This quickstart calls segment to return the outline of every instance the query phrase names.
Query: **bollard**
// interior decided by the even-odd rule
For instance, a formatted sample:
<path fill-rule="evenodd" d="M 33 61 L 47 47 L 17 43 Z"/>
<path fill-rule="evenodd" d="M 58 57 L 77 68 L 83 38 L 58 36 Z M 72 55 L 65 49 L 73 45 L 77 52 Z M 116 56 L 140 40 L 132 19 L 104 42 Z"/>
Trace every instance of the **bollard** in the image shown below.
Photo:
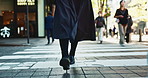
<path fill-rule="evenodd" d="M 142 42 L 142 29 L 139 29 L 139 42 Z"/>

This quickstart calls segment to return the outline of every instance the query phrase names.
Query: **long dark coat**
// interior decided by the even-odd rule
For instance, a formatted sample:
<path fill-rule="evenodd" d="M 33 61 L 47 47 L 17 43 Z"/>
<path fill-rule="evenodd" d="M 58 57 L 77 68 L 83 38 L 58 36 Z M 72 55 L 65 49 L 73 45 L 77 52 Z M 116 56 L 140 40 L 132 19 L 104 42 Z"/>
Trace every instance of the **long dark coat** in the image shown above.
<path fill-rule="evenodd" d="M 94 18 L 93 11 L 92 7 L 91 0 L 56 0 L 56 9 L 54 18 L 54 22 L 53 33 L 54 38 L 59 39 L 65 39 L 76 40 L 80 41 L 83 40 L 94 40 L 96 39 L 95 30 Z"/>

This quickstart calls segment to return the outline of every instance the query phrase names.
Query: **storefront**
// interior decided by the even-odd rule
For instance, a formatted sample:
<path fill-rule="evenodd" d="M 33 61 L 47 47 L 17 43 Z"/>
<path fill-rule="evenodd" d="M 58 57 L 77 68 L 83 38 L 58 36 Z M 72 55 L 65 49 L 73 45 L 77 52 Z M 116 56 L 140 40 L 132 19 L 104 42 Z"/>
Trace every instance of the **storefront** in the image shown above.
<path fill-rule="evenodd" d="M 26 0 L 0 0 L 0 29 L 4 28 L 5 27 L 9 28 L 10 30 L 10 37 L 18 38 L 25 37 L 27 36 L 27 32 L 26 19 L 27 15 L 26 17 L 27 8 L 26 10 L 26 4 L 27 6 Z M 44 20 L 46 11 L 45 13 L 45 0 L 28 0 L 29 10 L 29 14 L 28 19 L 29 17 L 29 29 L 30 37 L 45 37 Z M 3 32 L 1 31 L 0 31 L 1 34 Z"/>

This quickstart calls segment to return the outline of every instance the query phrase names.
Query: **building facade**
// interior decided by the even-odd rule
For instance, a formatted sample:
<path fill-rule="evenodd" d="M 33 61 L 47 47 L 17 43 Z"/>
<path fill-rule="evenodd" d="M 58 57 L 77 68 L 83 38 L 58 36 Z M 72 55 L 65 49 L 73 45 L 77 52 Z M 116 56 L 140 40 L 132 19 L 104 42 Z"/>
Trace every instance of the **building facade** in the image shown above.
<path fill-rule="evenodd" d="M 26 16 L 27 8 L 27 4 L 26 0 L 4 0 L 0 0 L 0 29 L 5 28 L 3 27 L 8 27 L 10 30 L 10 37 L 13 38 L 18 38 L 27 37 L 27 31 L 26 20 L 27 14 Z M 28 36 L 33 37 L 45 37 L 45 25 L 44 27 L 45 23 L 44 20 L 47 14 L 51 9 L 49 5 L 50 1 L 49 3 L 50 0 L 27 0 L 28 1 L 29 13 L 29 17 L 28 15 L 29 21 L 29 31 L 30 35 Z M 1 36 L 0 36 L 1 38 L 3 37 Z M 1 30 L 0 33 L 2 32 Z"/>

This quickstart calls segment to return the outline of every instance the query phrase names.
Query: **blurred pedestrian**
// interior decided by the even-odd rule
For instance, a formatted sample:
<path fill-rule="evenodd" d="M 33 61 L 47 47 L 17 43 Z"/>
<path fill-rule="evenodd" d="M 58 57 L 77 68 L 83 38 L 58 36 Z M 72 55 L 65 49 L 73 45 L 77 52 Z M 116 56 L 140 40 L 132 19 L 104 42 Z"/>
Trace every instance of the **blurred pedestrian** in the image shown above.
<path fill-rule="evenodd" d="M 113 36 L 113 32 L 111 28 L 111 26 L 109 30 L 109 34 L 112 38 Z"/>
<path fill-rule="evenodd" d="M 128 21 L 128 11 L 125 7 L 125 2 L 126 1 L 122 0 L 120 2 L 120 8 L 116 10 L 115 16 L 114 17 L 118 19 L 119 32 L 120 36 L 120 42 L 118 43 L 123 44 L 125 43 L 125 35 Z"/>
<path fill-rule="evenodd" d="M 113 35 L 115 35 L 116 29 L 115 25 L 114 24 L 113 31 Z"/>
<path fill-rule="evenodd" d="M 103 41 L 103 30 L 105 26 L 105 21 L 103 16 L 102 15 L 102 11 L 99 11 L 98 13 L 98 17 L 95 19 L 96 27 L 98 31 L 98 40 L 101 45 Z"/>
<path fill-rule="evenodd" d="M 116 26 L 114 24 L 113 31 L 113 36 L 117 35 L 117 39 L 118 37 L 118 32 Z"/>
<path fill-rule="evenodd" d="M 52 16 L 52 12 L 49 12 L 47 17 L 45 19 L 45 27 L 48 43 L 47 41 L 47 45 L 50 44 L 50 37 L 52 37 L 52 44 L 54 42 L 53 33 L 53 23 L 54 17 Z"/>
<path fill-rule="evenodd" d="M 129 15 L 128 19 L 128 23 L 126 33 L 126 41 L 128 44 L 131 40 L 131 34 L 132 30 L 131 26 L 133 25 L 133 21 L 131 16 Z"/>
<path fill-rule="evenodd" d="M 54 33 L 54 38 L 59 39 L 62 55 L 62 57 L 59 64 L 63 67 L 64 70 L 68 70 L 70 68 L 70 64 L 74 64 L 75 62 L 75 58 L 74 60 L 76 48 L 78 43 L 78 41 L 87 40 L 95 40 L 95 29 L 94 18 L 93 11 L 92 7 L 91 0 L 56 0 L 56 7 L 55 14 L 53 31 Z M 70 41 L 71 45 L 70 54 L 68 51 L 68 45 Z"/>

